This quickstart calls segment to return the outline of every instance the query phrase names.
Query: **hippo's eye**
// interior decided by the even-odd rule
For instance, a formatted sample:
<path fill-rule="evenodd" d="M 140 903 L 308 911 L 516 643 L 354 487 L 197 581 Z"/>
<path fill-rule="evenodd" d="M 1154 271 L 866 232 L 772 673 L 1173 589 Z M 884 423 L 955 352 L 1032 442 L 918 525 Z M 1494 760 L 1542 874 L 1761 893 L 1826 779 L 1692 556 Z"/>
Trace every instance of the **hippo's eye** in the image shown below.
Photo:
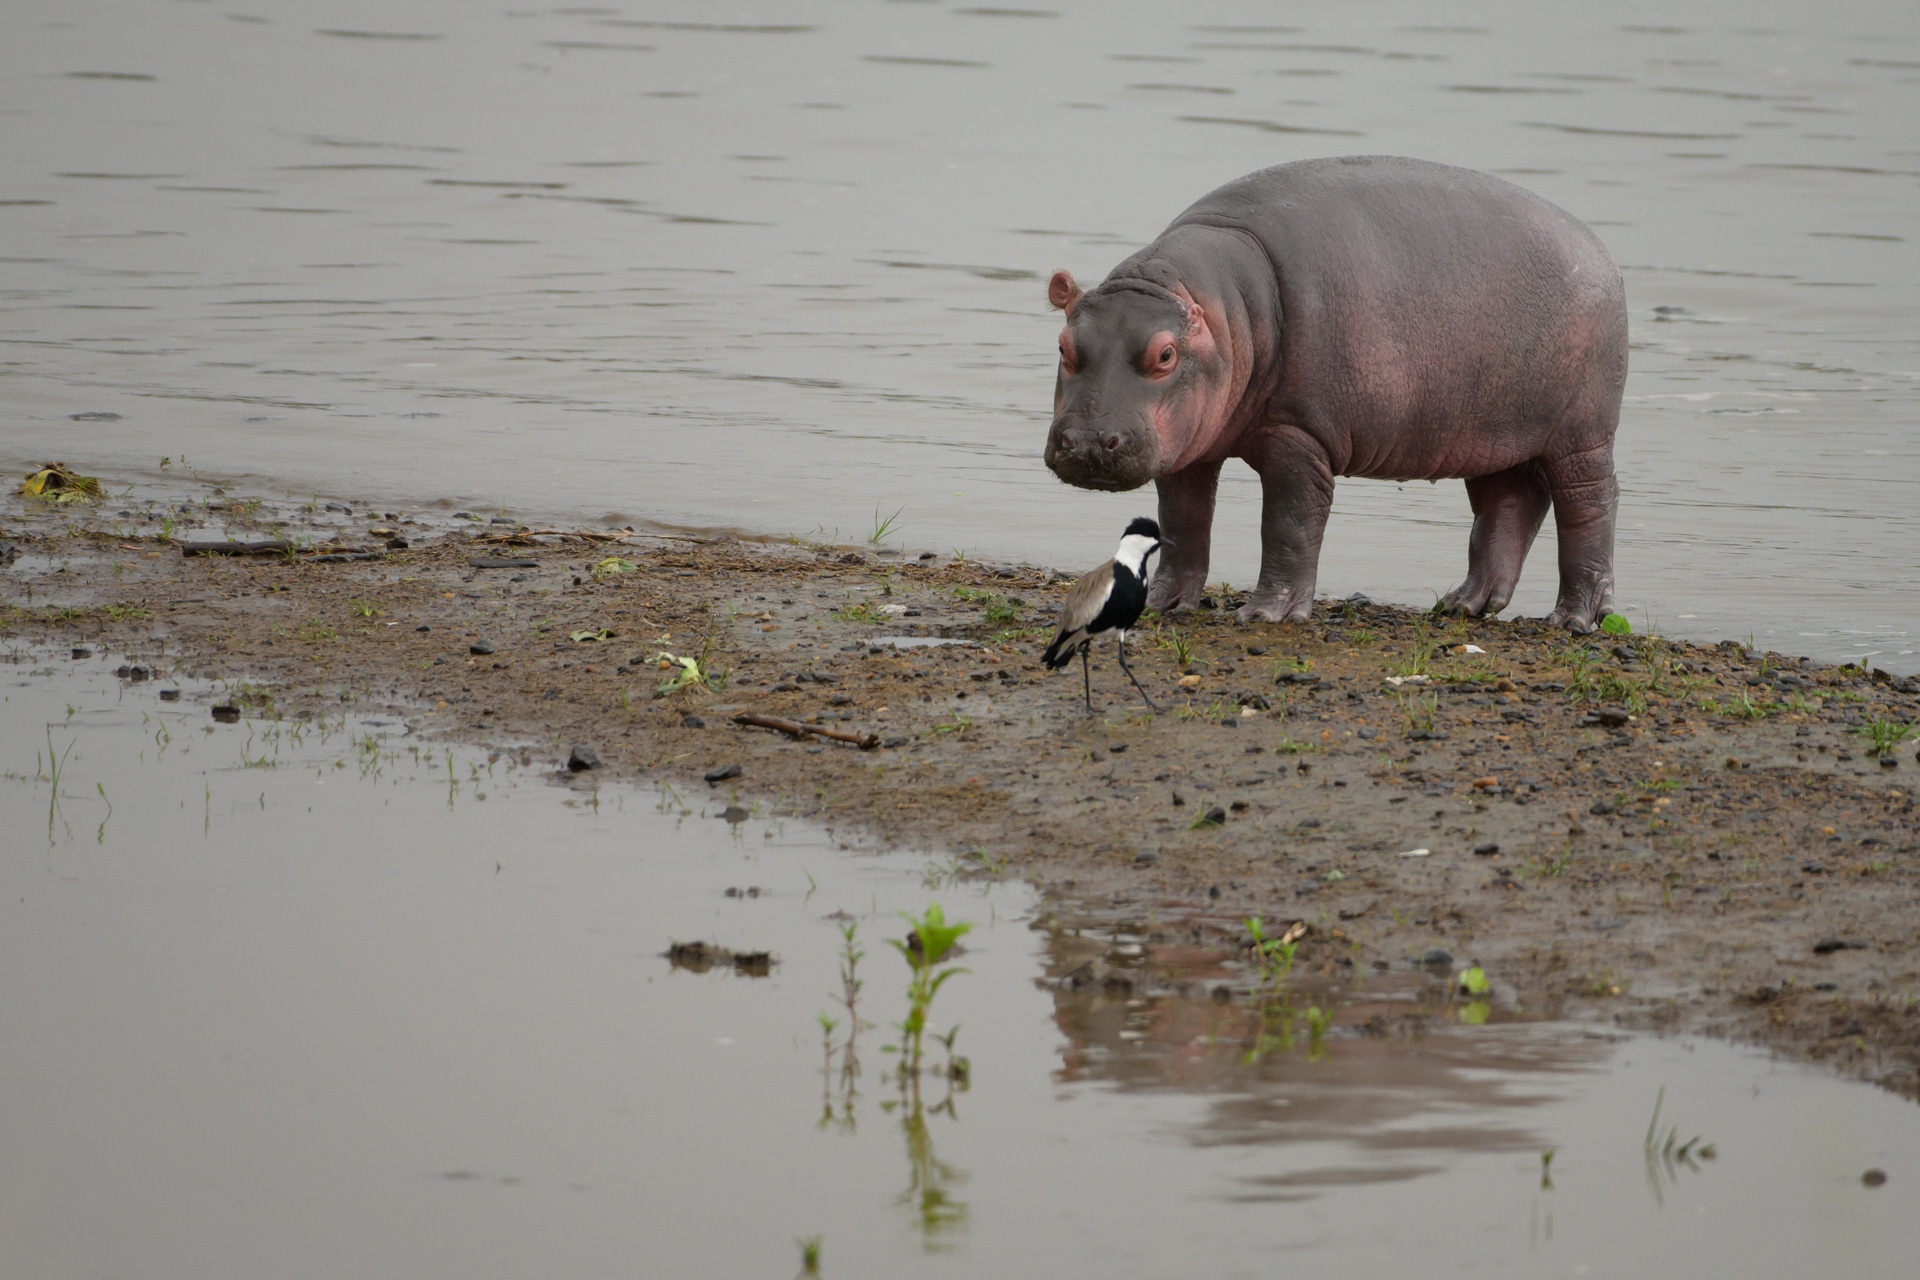
<path fill-rule="evenodd" d="M 1175 348 L 1170 344 L 1162 348 L 1158 356 L 1158 365 L 1163 368 L 1171 366 L 1175 357 Z"/>

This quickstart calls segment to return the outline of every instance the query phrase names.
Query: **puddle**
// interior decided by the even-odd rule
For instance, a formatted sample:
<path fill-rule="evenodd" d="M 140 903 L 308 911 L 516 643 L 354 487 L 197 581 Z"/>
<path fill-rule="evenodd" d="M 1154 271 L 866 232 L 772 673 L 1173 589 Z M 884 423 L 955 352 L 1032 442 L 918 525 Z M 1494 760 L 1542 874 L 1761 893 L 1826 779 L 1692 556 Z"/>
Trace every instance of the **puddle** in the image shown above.
<path fill-rule="evenodd" d="M 801 1237 L 824 1236 L 822 1275 L 1268 1275 L 1279 1265 L 1345 1276 L 1646 1274 L 1897 1276 L 1919 1249 L 1920 1110 L 1894 1096 L 1713 1042 L 1617 1037 L 1597 1027 L 1464 1020 L 1423 974 L 1395 971 L 1358 985 L 1302 985 L 1263 1045 L 1246 999 L 1214 996 L 1247 975 L 1160 936 L 1067 928 L 1018 885 L 982 885 L 955 859 L 849 852 L 820 827 L 763 820 L 727 789 L 638 791 L 553 779 L 551 751 L 449 752 L 388 717 L 276 723 L 250 690 L 179 679 L 119 680 L 117 655 L 58 651 L 0 664 L 0 1026 L 0 1268 L 10 1275 L 275 1276 L 792 1275 Z M 931 899 L 976 927 L 931 1019 L 972 1063 L 965 1089 L 928 1078 L 916 1109 L 889 1079 L 906 967 L 888 944 Z M 840 970 L 845 925 L 863 951 L 857 1074 L 847 1075 Z M 1656 1099 L 1677 1147 L 1698 1134 L 1684 1161 L 1646 1151 Z M 242 707 L 238 723 L 215 723 L 215 702 Z M 59 797 L 45 779 L 49 749 L 60 763 Z M 819 1015 L 841 1020 L 826 1051 Z M 1305 1004 L 1330 1017 L 1315 1036 Z"/>

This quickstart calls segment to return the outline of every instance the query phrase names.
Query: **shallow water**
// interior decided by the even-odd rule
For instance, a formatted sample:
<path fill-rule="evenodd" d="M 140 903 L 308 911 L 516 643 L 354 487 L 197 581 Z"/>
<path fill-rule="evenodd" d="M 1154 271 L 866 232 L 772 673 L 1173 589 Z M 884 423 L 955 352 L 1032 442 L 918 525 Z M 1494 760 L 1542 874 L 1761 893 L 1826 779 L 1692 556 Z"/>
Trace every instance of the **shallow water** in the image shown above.
<path fill-rule="evenodd" d="M 1220 181 L 1275 162 L 1341 152 L 1406 153 L 1506 174 L 1595 224 L 1626 272 L 1635 346 L 1621 441 L 1620 603 L 1638 625 L 1920 668 L 1920 444 L 1913 429 L 1920 372 L 1920 8 L 1887 2 L 1626 5 L 1547 13 L 1519 2 L 1298 7 L 1081 3 L 1015 8 L 820 2 L 771 12 L 731 4 L 488 10 L 452 3 L 208 6 L 18 0 L 0 12 L 0 231 L 7 465 L 58 454 L 120 480 L 137 480 L 166 455 L 282 488 L 398 502 L 441 496 L 528 512 L 860 537 L 896 508 L 908 544 L 1073 566 L 1096 563 L 1150 494 L 1098 495 L 1061 488 L 1038 461 L 1050 410 L 1053 334 L 1042 281 L 1058 265 L 1092 280 Z M 1322 589 L 1423 604 L 1461 577 L 1468 509 L 1461 489 L 1351 481 L 1340 488 Z M 1255 576 L 1257 492 L 1249 473 L 1229 472 L 1215 575 L 1244 585 Z M 1544 613 L 1554 588 L 1549 533 L 1515 607 Z"/>
<path fill-rule="evenodd" d="M 1333 1029 L 1245 1059 L 1246 1005 L 1210 996 L 1226 971 L 1168 945 L 1149 954 L 1190 974 L 1191 995 L 1059 984 L 1092 957 L 1139 975 L 1140 938 L 1060 926 L 1020 888 L 969 882 L 948 859 L 850 852 L 808 824 L 717 818 L 732 796 L 557 784 L 542 753 L 447 751 L 378 716 L 298 725 L 262 713 L 217 725 L 207 704 L 241 690 L 116 680 L 117 656 L 28 653 L 0 666 L 0 904 L 0 1188 L 0 1270 L 9 1276 L 790 1275 L 798 1237 L 824 1235 L 824 1276 L 1270 1274 L 1276 1263 L 1333 1275 L 1906 1275 L 1920 1236 L 1908 1189 L 1920 1174 L 1920 1109 L 1891 1095 L 1708 1041 L 1631 1039 L 1570 1024 L 1468 1023 L 1404 963 L 1360 989 L 1302 991 L 1334 1012 Z M 959 1023 L 972 1086 L 951 1096 L 930 1080 L 915 1113 L 888 1077 L 904 967 L 884 942 L 931 899 L 974 924 L 963 974 L 939 993 L 933 1028 Z M 865 947 L 859 1075 L 824 1061 L 817 1015 L 834 1009 L 843 922 Z M 677 969 L 663 953 L 671 940 L 774 952 L 768 977 Z M 1714 1145 L 1714 1159 L 1650 1161 L 1642 1141 L 1662 1089 L 1662 1122 Z M 61 760 L 58 798 L 46 776 L 49 749 Z"/>

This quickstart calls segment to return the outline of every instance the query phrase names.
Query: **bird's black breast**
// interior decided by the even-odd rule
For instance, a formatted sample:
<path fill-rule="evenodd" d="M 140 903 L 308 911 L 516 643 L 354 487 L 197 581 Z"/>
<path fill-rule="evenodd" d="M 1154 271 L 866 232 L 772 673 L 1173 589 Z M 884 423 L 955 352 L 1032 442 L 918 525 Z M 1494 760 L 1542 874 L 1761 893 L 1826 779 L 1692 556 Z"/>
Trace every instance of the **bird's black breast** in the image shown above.
<path fill-rule="evenodd" d="M 1113 584 L 1103 608 L 1087 628 L 1089 634 L 1128 629 L 1137 621 L 1145 607 L 1148 591 L 1147 582 L 1124 565 L 1116 563 L 1113 568 Z"/>

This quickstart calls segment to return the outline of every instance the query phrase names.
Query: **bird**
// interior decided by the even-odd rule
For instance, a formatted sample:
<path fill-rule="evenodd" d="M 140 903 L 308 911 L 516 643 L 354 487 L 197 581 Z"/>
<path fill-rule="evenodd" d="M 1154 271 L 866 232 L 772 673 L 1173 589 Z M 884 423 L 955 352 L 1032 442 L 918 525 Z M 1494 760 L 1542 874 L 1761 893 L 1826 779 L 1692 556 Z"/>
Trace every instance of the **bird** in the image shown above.
<path fill-rule="evenodd" d="M 1107 632 L 1117 632 L 1119 664 L 1151 710 L 1159 711 L 1126 663 L 1124 649 L 1125 634 L 1144 610 L 1148 593 L 1146 561 L 1170 541 L 1162 538 L 1157 522 L 1149 518 L 1134 518 L 1126 528 L 1113 559 L 1084 575 L 1070 588 L 1060 611 L 1058 629 L 1042 660 L 1049 670 L 1068 666 L 1076 651 L 1082 659 L 1084 695 L 1089 713 L 1093 712 L 1087 654 L 1094 637 Z"/>

